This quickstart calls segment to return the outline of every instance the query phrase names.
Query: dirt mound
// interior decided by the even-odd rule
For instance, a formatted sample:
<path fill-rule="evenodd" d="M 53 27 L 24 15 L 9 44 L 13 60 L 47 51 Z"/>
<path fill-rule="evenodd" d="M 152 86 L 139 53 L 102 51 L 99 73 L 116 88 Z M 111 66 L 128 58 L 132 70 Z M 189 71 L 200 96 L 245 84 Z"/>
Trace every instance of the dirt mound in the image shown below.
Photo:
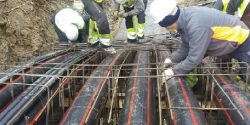
<path fill-rule="evenodd" d="M 37 55 L 41 52 L 46 50 L 40 48 L 45 48 L 50 49 L 46 47 L 56 42 L 56 36 L 54 32 L 53 28 L 50 23 L 50 16 L 59 6 L 64 5 L 56 0 L 50 2 L 43 0 L 0 0 L 0 54 L 0 63 L 14 62 L 18 62 Z"/>

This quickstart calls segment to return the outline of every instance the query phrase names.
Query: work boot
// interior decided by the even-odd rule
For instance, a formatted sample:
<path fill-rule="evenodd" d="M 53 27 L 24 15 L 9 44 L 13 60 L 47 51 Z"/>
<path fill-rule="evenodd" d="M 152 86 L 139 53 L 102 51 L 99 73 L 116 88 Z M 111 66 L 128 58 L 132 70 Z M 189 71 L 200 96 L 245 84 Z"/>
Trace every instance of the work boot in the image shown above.
<path fill-rule="evenodd" d="M 97 47 L 99 44 L 99 42 L 94 42 L 96 43 L 91 44 L 93 43 L 88 43 L 88 46 L 93 47 Z"/>
<path fill-rule="evenodd" d="M 137 39 L 131 39 L 127 38 L 127 42 L 129 43 L 133 43 L 137 42 Z"/>
<path fill-rule="evenodd" d="M 138 36 L 138 43 L 142 43 L 140 44 L 145 43 L 144 36 L 144 35 L 141 37 Z"/>
<path fill-rule="evenodd" d="M 140 36 L 138 36 L 138 39 L 144 39 L 144 35 Z"/>
<path fill-rule="evenodd" d="M 90 36 L 89 35 L 88 41 L 88 45 L 91 47 L 97 47 L 95 46 L 99 45 L 100 39 L 98 37 Z"/>
<path fill-rule="evenodd" d="M 104 50 L 105 51 L 110 54 L 116 54 L 116 50 L 111 46 L 107 47 L 105 47 Z"/>

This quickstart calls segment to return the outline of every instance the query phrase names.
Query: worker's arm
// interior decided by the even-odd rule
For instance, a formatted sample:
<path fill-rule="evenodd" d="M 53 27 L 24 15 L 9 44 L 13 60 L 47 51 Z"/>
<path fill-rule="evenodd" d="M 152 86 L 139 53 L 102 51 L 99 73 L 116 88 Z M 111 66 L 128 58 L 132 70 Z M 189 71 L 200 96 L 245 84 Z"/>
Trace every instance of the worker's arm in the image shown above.
<path fill-rule="evenodd" d="M 128 12 L 127 11 L 128 16 L 132 16 L 137 15 L 145 10 L 145 9 L 144 5 L 143 0 L 136 0 L 134 7 L 134 9 Z"/>
<path fill-rule="evenodd" d="M 214 5 L 214 8 L 218 10 L 222 11 L 224 7 L 222 0 L 217 0 Z"/>
<path fill-rule="evenodd" d="M 189 50 L 187 58 L 181 62 L 175 65 L 173 69 L 176 74 L 186 74 L 188 73 L 199 64 L 200 64 L 205 55 L 208 48 L 209 44 L 211 40 L 212 31 L 208 28 L 204 29 L 197 27 L 195 28 L 194 26 L 194 30 L 189 30 L 188 34 L 190 37 L 189 46 Z"/>
<path fill-rule="evenodd" d="M 187 57 L 189 49 L 189 46 L 187 42 L 183 39 L 182 38 L 183 41 L 180 45 L 178 49 L 170 55 L 172 56 L 170 57 L 172 62 L 174 63 L 178 63 L 182 61 Z"/>
<path fill-rule="evenodd" d="M 241 4 L 243 1 L 244 0 L 230 0 L 227 7 L 227 11 L 226 9 L 227 14 L 234 15 L 235 15 L 235 13 L 238 9 L 238 8 Z"/>

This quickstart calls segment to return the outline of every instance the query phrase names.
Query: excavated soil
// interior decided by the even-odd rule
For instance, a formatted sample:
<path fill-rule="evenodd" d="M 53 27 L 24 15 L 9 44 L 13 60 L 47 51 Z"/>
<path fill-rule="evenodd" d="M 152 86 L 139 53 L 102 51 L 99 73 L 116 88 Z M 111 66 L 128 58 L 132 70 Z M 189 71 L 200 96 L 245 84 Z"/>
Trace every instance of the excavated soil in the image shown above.
<path fill-rule="evenodd" d="M 50 17 L 55 11 L 64 6 L 68 3 L 68 4 L 72 3 L 72 0 L 0 0 L 0 64 L 15 64 L 15 62 L 20 62 L 31 58 L 32 57 L 51 50 L 51 46 L 57 42 L 57 37 L 54 31 L 53 27 L 50 22 Z M 112 12 L 110 8 L 108 3 L 106 1 L 105 5 L 105 9 L 109 11 L 106 12 Z M 112 20 L 116 20 L 118 18 L 112 17 L 112 13 L 108 13 L 111 22 L 116 22 Z M 5 68 L 1 65 L 0 71 Z"/>
<path fill-rule="evenodd" d="M 49 50 L 48 46 L 56 42 L 56 36 L 53 28 L 50 23 L 50 16 L 60 5 L 64 5 L 58 0 L 49 0 L 51 1 L 43 0 L 0 0 L 0 54 L 0 62 L 4 64 L 8 64 L 10 63 L 23 61 L 34 56 L 37 56 L 41 52 Z"/>

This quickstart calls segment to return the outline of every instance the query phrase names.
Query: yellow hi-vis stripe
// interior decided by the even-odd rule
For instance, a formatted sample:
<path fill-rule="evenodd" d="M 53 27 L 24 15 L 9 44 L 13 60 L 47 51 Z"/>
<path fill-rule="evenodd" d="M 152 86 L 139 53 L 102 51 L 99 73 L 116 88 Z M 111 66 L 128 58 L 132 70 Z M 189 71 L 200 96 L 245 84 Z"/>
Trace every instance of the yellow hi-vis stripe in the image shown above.
<path fill-rule="evenodd" d="M 98 37 L 99 32 L 97 26 L 96 21 L 95 21 L 91 19 L 89 21 L 89 35 L 91 35 L 97 37 Z"/>
<path fill-rule="evenodd" d="M 136 37 L 136 32 L 135 28 L 128 28 L 127 31 L 127 37 L 130 39 L 135 39 Z"/>
<path fill-rule="evenodd" d="M 250 0 L 243 0 L 242 4 L 240 6 L 237 11 L 237 15 L 240 19 L 242 17 L 246 8 L 250 1 Z"/>
<path fill-rule="evenodd" d="M 144 34 L 144 26 L 145 28 L 144 24 L 141 24 L 139 22 L 137 27 L 138 29 L 137 28 L 138 32 L 137 35 L 139 36 L 143 36 Z"/>
<path fill-rule="evenodd" d="M 227 12 L 227 8 L 229 1 L 230 0 L 222 0 L 223 4 L 223 8 L 222 12 L 225 13 Z"/>
<path fill-rule="evenodd" d="M 104 2 L 102 1 L 104 0 L 95 0 L 95 2 L 100 3 Z"/>
<path fill-rule="evenodd" d="M 110 34 L 99 34 L 99 37 L 104 39 L 108 39 L 112 38 L 112 35 Z"/>
<path fill-rule="evenodd" d="M 214 34 L 213 33 L 212 38 L 220 40 L 223 40 L 231 42 L 237 42 L 239 46 L 240 45 L 243 44 L 248 37 L 249 35 L 249 30 L 247 30 L 240 27 L 242 26 L 238 26 L 234 27 L 212 27 L 211 29 L 213 30 Z"/>

